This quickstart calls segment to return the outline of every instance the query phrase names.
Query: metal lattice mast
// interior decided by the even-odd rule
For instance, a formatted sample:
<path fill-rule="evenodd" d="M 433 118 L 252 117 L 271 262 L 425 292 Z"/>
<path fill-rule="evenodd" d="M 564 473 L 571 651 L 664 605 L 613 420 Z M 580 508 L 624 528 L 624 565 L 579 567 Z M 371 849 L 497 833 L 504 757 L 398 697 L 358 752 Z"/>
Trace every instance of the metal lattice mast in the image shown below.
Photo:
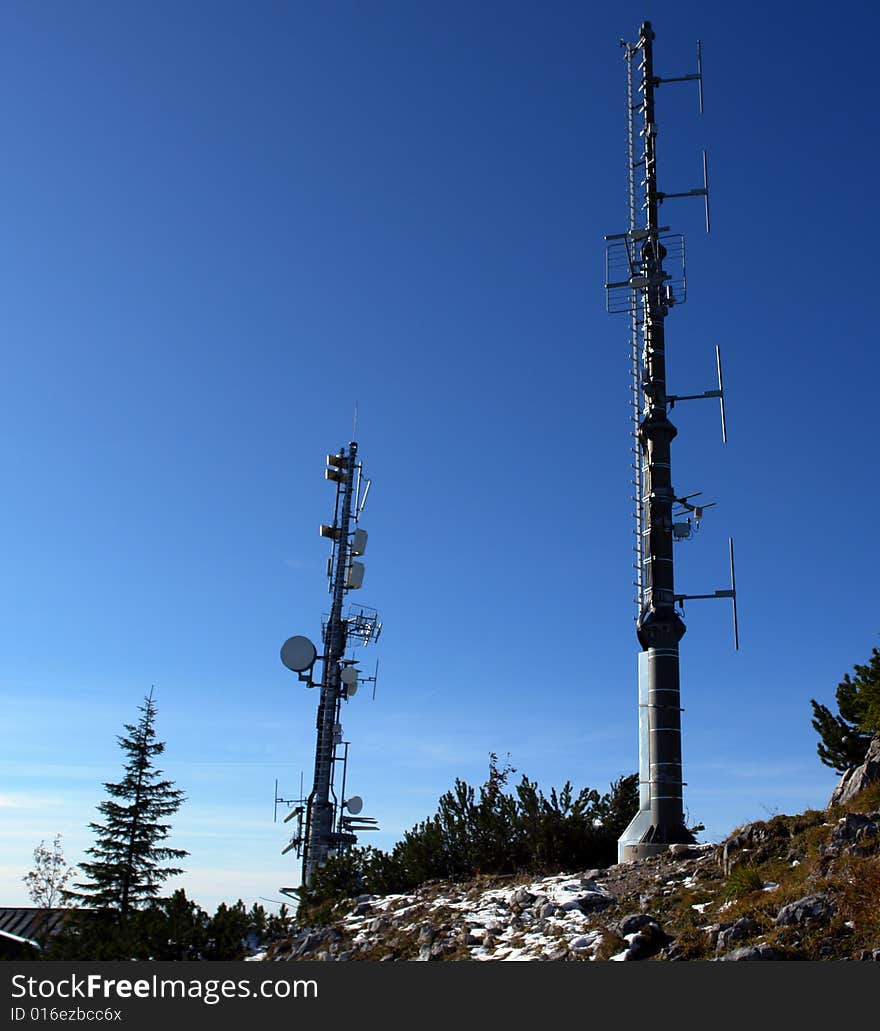
<path fill-rule="evenodd" d="M 637 619 L 644 603 L 643 481 L 642 454 L 639 437 L 639 427 L 641 416 L 641 361 L 643 314 L 639 304 L 633 304 L 630 312 L 632 437 L 631 441 L 633 498 L 633 546 L 636 595 Z M 637 168 L 643 163 L 636 158 L 635 143 L 633 89 L 633 56 L 636 50 L 628 44 L 624 44 L 627 69 L 626 83 L 627 89 L 627 143 L 628 227 L 632 235 L 638 228 L 638 215 L 636 181 Z"/>
<path fill-rule="evenodd" d="M 333 541 L 328 570 L 331 607 L 323 622 L 323 668 L 320 684 L 314 681 L 312 671 L 318 657 L 316 648 L 307 638 L 299 636 L 288 639 L 281 650 L 281 661 L 310 687 L 321 687 L 316 722 L 316 741 L 313 787 L 307 798 L 287 799 L 278 797 L 276 781 L 276 817 L 278 804 L 294 805 L 284 822 L 297 817 L 297 832 L 281 853 L 295 849 L 302 858 L 302 884 L 311 885 L 316 870 L 330 858 L 357 843 L 357 831 L 378 830 L 374 818 L 359 816 L 363 801 L 358 797 L 345 798 L 349 742 L 342 740 L 341 703 L 352 699 L 362 683 L 376 683 L 379 668 L 372 677 L 363 677 L 357 667 L 358 659 L 346 655 L 346 650 L 378 640 L 382 628 L 375 610 L 353 604 L 344 612 L 346 594 L 361 587 L 364 573 L 363 563 L 354 560 L 366 551 L 367 533 L 355 527 L 363 510 L 371 481 L 363 481 L 357 442 L 350 442 L 348 448 L 327 456 L 326 479 L 337 484 L 333 523 L 320 525 L 320 535 Z M 335 765 L 342 764 L 341 797 L 337 797 L 334 787 Z"/>
<path fill-rule="evenodd" d="M 316 868 L 326 862 L 330 846 L 335 807 L 330 797 L 334 759 L 337 741 L 335 728 L 339 725 L 341 661 L 345 651 L 345 625 L 343 619 L 343 606 L 348 575 L 349 543 L 357 453 L 357 442 L 350 442 L 348 454 L 342 448 L 338 457 L 342 475 L 337 492 L 338 533 L 335 543 L 335 562 L 332 567 L 331 590 L 332 599 L 331 608 L 324 630 L 324 658 L 320 700 L 316 722 L 317 738 L 313 789 L 309 797 L 306 818 L 306 831 L 303 854 L 303 883 L 308 885 Z"/>

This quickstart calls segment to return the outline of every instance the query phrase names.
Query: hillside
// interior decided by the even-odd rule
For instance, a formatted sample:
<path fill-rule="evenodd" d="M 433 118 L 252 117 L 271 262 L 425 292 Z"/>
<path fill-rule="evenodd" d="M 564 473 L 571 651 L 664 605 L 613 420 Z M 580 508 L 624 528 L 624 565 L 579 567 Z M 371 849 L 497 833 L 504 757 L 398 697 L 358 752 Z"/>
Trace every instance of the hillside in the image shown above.
<path fill-rule="evenodd" d="M 606 960 L 880 960 L 880 783 L 842 804 L 793 816 L 777 816 L 739 828 L 721 843 L 671 847 L 667 853 L 638 863 L 538 877 L 524 875 L 477 879 L 462 883 L 429 882 L 407 895 L 366 895 L 340 901 L 331 912 L 253 959 L 341 961 L 354 960 L 556 960 L 579 961 Z"/>

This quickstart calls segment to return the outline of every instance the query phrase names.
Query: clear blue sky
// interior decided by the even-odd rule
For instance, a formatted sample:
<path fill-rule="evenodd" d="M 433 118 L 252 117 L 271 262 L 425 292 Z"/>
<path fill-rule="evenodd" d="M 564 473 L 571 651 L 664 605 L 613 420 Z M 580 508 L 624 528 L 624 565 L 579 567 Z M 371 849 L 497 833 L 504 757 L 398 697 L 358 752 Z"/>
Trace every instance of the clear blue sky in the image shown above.
<path fill-rule="evenodd" d="M 837 681 L 877 643 L 876 580 L 876 254 L 876 75 L 859 44 L 880 29 L 876 6 L 808 4 L 677 5 L 541 3 L 6 3 L 0 22 L 2 425 L 0 904 L 26 904 L 22 881 L 37 842 L 61 831 L 72 862 L 92 841 L 86 826 L 122 765 L 116 735 L 155 683 L 165 771 L 187 793 L 172 843 L 191 851 L 184 887 L 200 903 L 271 897 L 298 878 L 298 862 L 279 856 L 287 828 L 271 824 L 274 778 L 290 796 L 311 776 L 316 700 L 278 662 L 279 645 L 294 632 L 317 637 L 327 598 L 320 524 L 332 514 L 322 457 L 350 439 L 353 402 L 359 401 L 361 453 L 374 484 L 363 525 L 371 534 L 363 599 L 384 617 L 378 700 L 358 695 L 344 714 L 351 745 L 350 784 L 383 827 L 372 843 L 386 846 L 432 810 L 457 775 L 479 783 L 492 750 L 544 785 L 606 786 L 636 768 L 636 656 L 630 566 L 629 377 L 627 320 L 604 313 L 604 234 L 625 229 L 624 72 L 618 41 L 654 19 L 658 75 L 692 72 L 696 37 L 704 41 L 706 114 L 699 120 L 693 86 L 663 86 L 658 94 L 660 188 L 672 192 L 700 185 L 700 147 L 709 148 L 714 231 L 704 236 L 700 201 L 668 201 L 663 220 L 688 235 L 688 301 L 667 322 L 671 389 L 683 394 L 714 387 L 714 343 L 724 351 L 730 442 L 722 449 L 714 402 L 675 408 L 674 485 L 718 501 L 697 540 L 678 546 L 677 588 L 695 594 L 727 586 L 726 535 L 735 535 L 743 651 L 733 654 L 728 603 L 691 603 L 682 650 L 686 807 L 717 839 L 739 822 L 826 803 L 836 776 L 817 759 L 808 699 L 832 700 Z"/>

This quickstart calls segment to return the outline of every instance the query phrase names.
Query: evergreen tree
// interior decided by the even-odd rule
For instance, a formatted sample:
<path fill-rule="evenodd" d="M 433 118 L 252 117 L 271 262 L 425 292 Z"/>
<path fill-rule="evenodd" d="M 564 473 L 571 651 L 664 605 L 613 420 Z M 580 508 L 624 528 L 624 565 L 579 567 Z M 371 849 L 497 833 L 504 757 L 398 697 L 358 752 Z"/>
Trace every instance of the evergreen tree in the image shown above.
<path fill-rule="evenodd" d="M 155 899 L 165 879 L 183 872 L 179 867 L 162 865 L 182 858 L 189 852 L 163 846 L 171 828 L 164 820 L 176 812 L 184 798 L 184 792 L 174 787 L 173 781 L 160 779 L 162 771 L 154 767 L 153 762 L 165 749 L 165 744 L 156 740 L 154 724 L 157 712 L 151 692 L 139 708 L 142 715 L 137 725 L 125 725 L 127 736 L 118 736 L 118 741 L 127 758 L 124 768 L 125 774 L 121 781 L 103 785 L 111 797 L 97 806 L 105 822 L 89 824 L 96 836 L 96 844 L 86 851 L 94 860 L 79 864 L 87 879 L 74 885 L 80 891 L 68 893 L 68 897 L 92 907 L 113 909 L 124 919 L 130 910 Z"/>
<path fill-rule="evenodd" d="M 835 715 L 825 706 L 811 700 L 813 711 L 812 725 L 821 737 L 817 749 L 821 761 L 841 773 L 861 764 L 864 760 L 873 734 L 880 732 L 880 649 L 875 647 L 867 665 L 854 665 L 854 678 L 847 673 L 835 691 L 839 714 Z"/>

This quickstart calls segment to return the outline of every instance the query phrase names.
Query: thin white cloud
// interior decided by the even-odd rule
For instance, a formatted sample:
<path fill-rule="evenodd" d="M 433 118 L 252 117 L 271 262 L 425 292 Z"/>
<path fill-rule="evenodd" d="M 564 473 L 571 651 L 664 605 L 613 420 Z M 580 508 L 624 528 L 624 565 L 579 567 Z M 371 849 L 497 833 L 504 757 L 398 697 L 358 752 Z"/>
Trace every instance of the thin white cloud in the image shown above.
<path fill-rule="evenodd" d="M 288 558 L 284 560 L 284 565 L 292 569 L 299 570 L 312 570 L 318 568 L 317 564 L 313 562 L 292 558 Z"/>

